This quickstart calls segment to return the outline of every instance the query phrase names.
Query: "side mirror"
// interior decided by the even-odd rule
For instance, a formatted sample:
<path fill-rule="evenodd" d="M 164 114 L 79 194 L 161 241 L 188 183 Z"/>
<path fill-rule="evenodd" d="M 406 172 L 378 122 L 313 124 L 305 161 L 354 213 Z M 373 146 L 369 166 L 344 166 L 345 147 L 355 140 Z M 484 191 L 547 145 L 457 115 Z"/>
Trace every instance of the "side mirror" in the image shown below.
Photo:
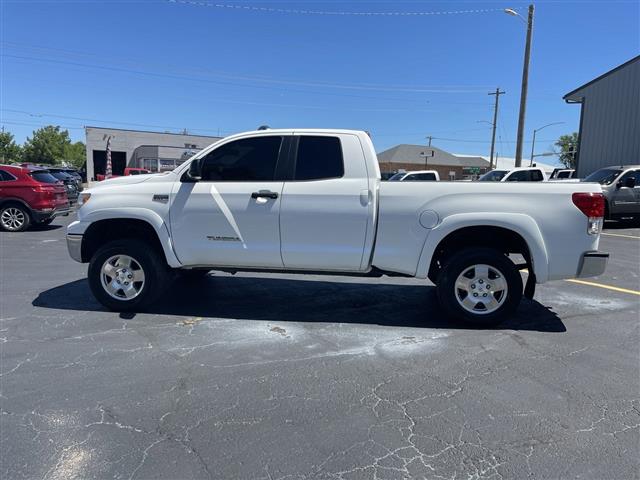
<path fill-rule="evenodd" d="M 200 160 L 193 160 L 190 164 L 185 176 L 187 181 L 194 182 L 199 182 L 202 178 L 201 173 Z"/>
<path fill-rule="evenodd" d="M 631 177 L 627 177 L 624 182 L 624 186 L 628 188 L 634 188 L 636 185 L 636 180 L 634 176 L 629 176 Z"/>

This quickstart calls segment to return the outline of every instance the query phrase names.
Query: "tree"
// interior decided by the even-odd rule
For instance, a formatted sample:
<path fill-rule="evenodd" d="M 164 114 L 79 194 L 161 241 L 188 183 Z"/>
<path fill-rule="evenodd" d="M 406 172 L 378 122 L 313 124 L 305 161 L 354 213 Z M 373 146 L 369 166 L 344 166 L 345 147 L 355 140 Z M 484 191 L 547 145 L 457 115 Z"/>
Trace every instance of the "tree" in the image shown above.
<path fill-rule="evenodd" d="M 578 146 L 578 132 L 574 132 L 568 135 L 563 135 L 555 142 L 555 146 L 559 149 L 559 161 L 568 168 L 576 168 L 576 154 Z"/>
<path fill-rule="evenodd" d="M 15 143 L 13 133 L 1 131 L 0 134 L 0 163 L 18 162 L 21 160 L 22 150 L 20 146 Z"/>
<path fill-rule="evenodd" d="M 23 159 L 27 162 L 47 164 L 54 164 L 65 159 L 65 154 L 68 147 L 71 143 L 68 131 L 62 129 L 58 126 L 49 125 L 34 131 L 32 138 L 27 138 L 23 147 L 24 150 Z"/>
<path fill-rule="evenodd" d="M 79 169 L 83 166 L 86 160 L 86 148 L 84 143 L 80 141 L 73 143 L 66 146 L 64 160 L 68 163 Z"/>

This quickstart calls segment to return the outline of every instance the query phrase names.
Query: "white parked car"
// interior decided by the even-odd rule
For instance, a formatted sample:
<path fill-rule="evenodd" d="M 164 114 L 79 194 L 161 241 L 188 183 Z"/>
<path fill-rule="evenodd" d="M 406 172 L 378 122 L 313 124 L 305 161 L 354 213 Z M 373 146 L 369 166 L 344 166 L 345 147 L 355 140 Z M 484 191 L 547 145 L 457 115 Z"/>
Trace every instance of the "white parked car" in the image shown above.
<path fill-rule="evenodd" d="M 523 283 L 519 270 L 526 267 L 530 271 L 524 295 L 532 298 L 536 282 L 599 275 L 604 271 L 608 254 L 597 251 L 605 201 L 599 183 L 503 185 L 490 182 L 433 182 L 425 184 L 382 182 L 372 141 L 365 132 L 345 130 L 286 130 L 253 131 L 224 138 L 196 154 L 192 159 L 169 173 L 123 177 L 104 181 L 83 192 L 77 220 L 68 225 L 67 242 L 72 259 L 89 263 L 88 278 L 92 292 L 101 303 L 112 310 L 136 310 L 160 297 L 174 272 L 191 273 L 210 270 L 340 274 L 370 276 L 407 276 L 434 281 L 440 303 L 448 315 L 480 324 L 495 324 L 514 312 L 523 295 Z M 515 265 L 507 254 L 521 254 L 525 264 Z"/>
<path fill-rule="evenodd" d="M 575 169 L 555 168 L 549 177 L 549 180 L 561 180 L 576 179 L 576 173 Z"/>
<path fill-rule="evenodd" d="M 434 170 L 422 170 L 424 171 L 419 171 L 401 172 L 397 173 L 388 179 L 388 181 L 440 181 L 439 173 Z"/>
<path fill-rule="evenodd" d="M 515 181 L 516 182 L 528 182 L 545 181 L 547 180 L 546 175 L 543 169 L 536 167 L 519 167 L 507 170 L 493 170 L 484 174 L 478 178 L 478 181 L 509 182 Z"/>

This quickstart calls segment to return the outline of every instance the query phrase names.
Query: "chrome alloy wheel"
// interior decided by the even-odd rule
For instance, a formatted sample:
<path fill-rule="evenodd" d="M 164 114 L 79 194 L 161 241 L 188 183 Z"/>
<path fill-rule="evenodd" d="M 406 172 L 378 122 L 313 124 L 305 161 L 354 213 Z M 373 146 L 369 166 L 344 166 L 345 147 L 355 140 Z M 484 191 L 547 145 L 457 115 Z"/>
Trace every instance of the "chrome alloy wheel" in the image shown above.
<path fill-rule="evenodd" d="M 136 298 L 143 290 L 145 283 L 145 274 L 140 263 L 130 256 L 124 255 L 114 255 L 106 260 L 102 266 L 100 275 L 102 287 L 114 299 L 126 301 Z"/>
<path fill-rule="evenodd" d="M 508 289 L 507 283 L 503 274 L 499 270 L 492 266 L 484 264 L 478 264 L 465 269 L 457 278 L 455 284 L 455 296 L 460 305 L 467 311 L 474 314 L 484 315 L 492 313 L 499 309 L 504 303 L 507 297 Z"/>
<path fill-rule="evenodd" d="M 17 208 L 10 207 L 2 211 L 0 218 L 0 221 L 5 229 L 12 231 L 16 231 L 20 230 L 23 226 L 26 220 L 25 213 L 21 209 Z"/>

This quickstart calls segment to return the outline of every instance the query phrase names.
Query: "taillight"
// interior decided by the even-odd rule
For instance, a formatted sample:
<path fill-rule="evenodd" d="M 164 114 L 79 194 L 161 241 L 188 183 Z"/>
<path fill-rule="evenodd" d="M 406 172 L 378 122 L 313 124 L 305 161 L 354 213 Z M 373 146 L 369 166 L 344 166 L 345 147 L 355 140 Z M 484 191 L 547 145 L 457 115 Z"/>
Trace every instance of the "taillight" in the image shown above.
<path fill-rule="evenodd" d="M 47 192 L 48 193 L 52 193 L 56 191 L 56 187 L 49 186 L 47 185 L 35 185 L 37 186 L 31 188 L 34 192 L 43 193 Z"/>
<path fill-rule="evenodd" d="M 584 215 L 588 217 L 588 225 L 587 230 L 588 234 L 594 235 L 600 233 L 603 223 L 603 219 L 605 212 L 605 199 L 603 193 L 595 193 L 577 192 L 572 194 L 572 200 L 574 204 Z"/>

